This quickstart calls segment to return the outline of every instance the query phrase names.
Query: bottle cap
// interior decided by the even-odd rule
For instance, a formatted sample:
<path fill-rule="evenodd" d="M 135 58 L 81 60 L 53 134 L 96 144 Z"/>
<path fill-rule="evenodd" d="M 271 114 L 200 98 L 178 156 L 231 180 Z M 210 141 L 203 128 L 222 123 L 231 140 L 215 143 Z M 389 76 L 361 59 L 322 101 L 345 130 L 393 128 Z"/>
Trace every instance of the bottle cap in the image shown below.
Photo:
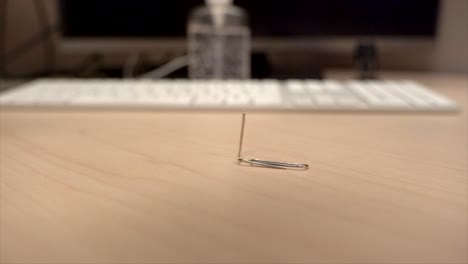
<path fill-rule="evenodd" d="M 206 0 L 206 4 L 209 5 L 227 5 L 232 4 L 232 0 Z"/>
<path fill-rule="evenodd" d="M 224 25 L 224 21 L 225 11 L 228 6 L 232 4 L 232 0 L 206 0 L 206 4 L 209 6 L 214 22 L 217 27 L 221 27 Z"/>

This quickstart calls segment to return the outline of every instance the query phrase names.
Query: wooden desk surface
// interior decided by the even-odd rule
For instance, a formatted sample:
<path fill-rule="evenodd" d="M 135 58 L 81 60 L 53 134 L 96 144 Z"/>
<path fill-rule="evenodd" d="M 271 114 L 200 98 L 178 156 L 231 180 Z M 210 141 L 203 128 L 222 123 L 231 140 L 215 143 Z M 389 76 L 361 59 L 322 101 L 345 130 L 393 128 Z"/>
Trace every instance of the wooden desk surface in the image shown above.
<path fill-rule="evenodd" d="M 244 156 L 310 163 L 309 171 L 288 171 L 238 166 L 235 162 L 240 125 L 240 113 L 193 112 L 27 111 L 1 109 L 0 180 L 0 263 L 312 263 L 468 263 L 468 195 L 467 115 L 468 83 L 466 76 L 419 75 L 389 76 L 394 77 L 414 78 L 455 99 L 462 105 L 462 111 L 454 115 L 408 114 L 334 114 L 248 113 Z"/>

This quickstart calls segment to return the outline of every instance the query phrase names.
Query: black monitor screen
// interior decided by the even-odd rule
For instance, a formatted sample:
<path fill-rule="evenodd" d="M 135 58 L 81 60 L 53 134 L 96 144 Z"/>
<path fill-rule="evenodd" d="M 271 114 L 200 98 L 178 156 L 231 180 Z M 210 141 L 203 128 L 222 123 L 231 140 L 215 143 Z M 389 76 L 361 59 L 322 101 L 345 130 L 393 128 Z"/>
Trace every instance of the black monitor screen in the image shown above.
<path fill-rule="evenodd" d="M 249 14 L 250 24 L 253 37 L 289 37 L 372 36 L 400 36 L 435 37 L 439 0 L 289 0 L 285 1 L 235 0 L 234 3 L 245 8 Z M 185 36 L 187 18 L 190 11 L 193 7 L 203 4 L 203 0 L 60 0 L 60 8 L 63 36 L 68 37 L 180 37 Z"/>

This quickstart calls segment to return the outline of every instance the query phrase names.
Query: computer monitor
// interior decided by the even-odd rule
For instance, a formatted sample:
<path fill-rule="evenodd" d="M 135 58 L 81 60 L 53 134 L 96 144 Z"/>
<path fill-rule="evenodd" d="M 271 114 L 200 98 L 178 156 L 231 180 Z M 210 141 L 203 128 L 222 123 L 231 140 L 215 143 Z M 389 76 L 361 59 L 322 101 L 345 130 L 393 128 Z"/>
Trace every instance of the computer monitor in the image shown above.
<path fill-rule="evenodd" d="M 382 46 L 417 45 L 431 43 L 436 35 L 439 0 L 296 0 L 278 1 L 234 0 L 235 4 L 245 8 L 249 14 L 252 36 L 253 50 L 269 51 L 275 50 L 340 49 L 348 49 L 361 38 L 372 38 Z M 204 4 L 202 0 L 173 0 L 167 1 L 143 0 L 57 0 L 62 31 L 60 45 L 65 50 L 93 52 L 184 50 L 186 46 L 185 40 L 187 19 L 190 11 L 193 7 Z"/>

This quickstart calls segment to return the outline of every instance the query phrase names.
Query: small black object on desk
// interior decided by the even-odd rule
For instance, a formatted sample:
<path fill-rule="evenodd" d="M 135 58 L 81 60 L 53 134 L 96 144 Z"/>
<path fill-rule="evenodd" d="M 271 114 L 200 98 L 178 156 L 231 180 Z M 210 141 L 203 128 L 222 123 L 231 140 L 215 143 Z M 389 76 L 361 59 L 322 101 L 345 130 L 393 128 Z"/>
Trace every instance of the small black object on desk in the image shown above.
<path fill-rule="evenodd" d="M 358 71 L 358 79 L 377 79 L 378 65 L 378 52 L 376 44 L 373 41 L 367 40 L 363 41 L 360 41 L 357 45 L 355 49 L 354 54 L 353 63 Z"/>

